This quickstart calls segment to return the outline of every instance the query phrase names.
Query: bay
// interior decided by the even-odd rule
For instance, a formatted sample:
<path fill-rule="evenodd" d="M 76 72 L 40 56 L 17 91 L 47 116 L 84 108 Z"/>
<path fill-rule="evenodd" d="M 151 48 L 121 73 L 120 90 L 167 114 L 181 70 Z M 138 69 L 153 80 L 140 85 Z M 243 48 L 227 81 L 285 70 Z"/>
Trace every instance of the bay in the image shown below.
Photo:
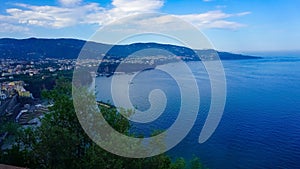
<path fill-rule="evenodd" d="M 263 59 L 244 60 L 222 61 L 226 78 L 227 87 L 226 106 L 220 124 L 209 140 L 201 144 L 198 143 L 198 138 L 208 113 L 211 97 L 209 77 L 203 65 L 196 62 L 187 62 L 193 73 L 198 85 L 200 97 L 200 106 L 198 116 L 192 129 L 184 139 L 175 147 L 166 153 L 174 157 L 183 157 L 190 160 L 193 156 L 199 157 L 206 167 L 215 169 L 236 168 L 250 169 L 255 168 L 288 168 L 290 169 L 299 168 L 300 164 L 300 57 L 267 57 Z M 128 82 L 128 74 L 114 76 L 121 81 L 120 86 L 129 86 L 129 98 L 132 104 L 140 110 L 145 112 L 151 105 L 149 102 L 149 93 L 155 89 L 159 89 L 163 91 L 167 99 L 166 107 L 163 113 L 159 118 L 152 122 L 143 124 L 132 122 L 133 127 L 132 132 L 149 135 L 156 130 L 167 130 L 175 121 L 181 106 L 181 94 L 177 83 L 171 76 L 160 70 L 155 69 L 141 72 Z M 106 102 L 114 104 L 111 95 L 111 81 L 112 77 L 96 77 L 96 83 L 97 99 Z M 176 62 L 165 66 L 177 68 Z M 189 76 L 178 73 L 178 76 L 184 78 Z M 189 116 L 188 111 L 185 116 Z"/>

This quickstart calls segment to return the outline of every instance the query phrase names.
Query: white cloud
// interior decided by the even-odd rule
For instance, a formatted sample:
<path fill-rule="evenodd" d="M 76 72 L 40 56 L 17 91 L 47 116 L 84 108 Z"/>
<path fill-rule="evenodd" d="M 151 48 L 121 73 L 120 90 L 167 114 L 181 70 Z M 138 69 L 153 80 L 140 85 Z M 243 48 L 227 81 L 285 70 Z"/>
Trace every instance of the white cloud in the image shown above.
<path fill-rule="evenodd" d="M 142 13 L 152 12 L 156 12 L 163 6 L 164 2 L 163 0 L 113 0 L 112 2 L 113 8 L 106 10 L 105 14 L 106 18 L 101 18 L 101 22 L 100 20 L 99 23 L 105 24 L 107 23 L 111 23 L 118 20 L 118 19 L 126 17 L 132 15 Z"/>
<path fill-rule="evenodd" d="M 22 32 L 28 32 L 29 30 L 29 28 L 21 26 L 19 26 L 7 23 L 0 23 L 0 28 L 1 26 L 0 32 L 3 33 L 7 33 Z"/>
<path fill-rule="evenodd" d="M 83 1 L 81 0 L 59 0 L 60 4 L 64 6 L 74 6 L 78 5 Z"/>
<path fill-rule="evenodd" d="M 73 8 L 67 7 L 45 6 L 36 6 L 24 4 L 16 4 L 16 6 L 22 8 L 11 8 L 6 10 L 8 15 L 0 15 L 0 20 L 4 20 L 8 22 L 12 22 L 14 21 L 20 24 L 26 25 L 30 25 L 54 28 L 61 28 L 76 25 L 82 23 L 86 23 L 86 16 L 98 14 L 103 14 L 104 9 L 100 7 L 98 3 L 91 3 L 86 5 L 71 7 Z"/>
<path fill-rule="evenodd" d="M 15 8 L 6 9 L 6 15 L 0 15 L 0 22 L 7 24 L 6 27 L 16 31 L 23 29 L 27 26 L 29 30 L 29 26 L 35 26 L 58 29 L 83 24 L 95 24 L 102 26 L 111 22 L 116 21 L 121 18 L 134 14 L 152 12 L 158 12 L 159 10 L 164 4 L 164 0 L 113 0 L 111 8 L 102 8 L 99 3 L 83 3 L 82 0 L 59 0 L 61 6 L 38 6 L 26 4 L 15 4 Z M 178 15 L 176 16 L 191 23 L 200 28 L 212 28 L 235 29 L 246 26 L 240 23 L 232 21 L 228 21 L 229 18 L 243 16 L 249 14 L 249 12 L 245 12 L 234 14 L 230 14 L 226 13 L 221 10 L 217 10 L 215 11 L 209 11 L 205 13 L 184 15 Z M 145 20 L 142 19 L 138 21 L 139 26 L 145 26 L 150 24 L 154 25 L 169 22 L 167 17 L 163 18 L 156 18 Z"/>
<path fill-rule="evenodd" d="M 228 18 L 235 17 L 243 16 L 251 13 L 249 12 L 245 12 L 241 13 L 233 14 L 224 13 L 224 12 L 220 10 L 215 10 L 217 11 L 210 11 L 205 13 L 199 14 L 182 15 L 178 15 L 176 16 L 191 23 L 200 28 L 218 28 L 231 29 L 235 29 L 246 26 L 246 25 L 239 23 L 231 21 L 227 21 L 226 19 Z"/>
<path fill-rule="evenodd" d="M 159 9 L 163 6 L 164 2 L 163 0 L 113 0 L 112 2 L 112 6 L 113 4 L 115 8 L 112 10 L 115 10 L 125 12 L 149 12 L 154 11 Z"/>
<path fill-rule="evenodd" d="M 244 12 L 235 14 L 235 16 L 242 16 L 251 14 L 251 12 L 247 11 L 248 12 Z M 234 16 L 234 15 L 233 14 L 233 16 Z"/>

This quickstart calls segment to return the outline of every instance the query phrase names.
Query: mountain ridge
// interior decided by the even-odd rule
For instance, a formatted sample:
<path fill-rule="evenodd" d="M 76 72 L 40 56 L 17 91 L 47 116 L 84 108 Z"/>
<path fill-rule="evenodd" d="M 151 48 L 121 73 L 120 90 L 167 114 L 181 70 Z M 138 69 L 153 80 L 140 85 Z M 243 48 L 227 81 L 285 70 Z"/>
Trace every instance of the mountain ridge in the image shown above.
<path fill-rule="evenodd" d="M 262 57 L 237 54 L 226 52 L 217 51 L 213 49 L 193 50 L 186 47 L 169 44 L 164 44 L 151 42 L 147 43 L 136 43 L 125 45 L 113 45 L 100 43 L 91 41 L 87 41 L 79 39 L 67 38 L 57 38 L 53 39 L 41 38 L 33 38 L 22 39 L 6 38 L 0 38 L 0 57 L 3 58 L 31 60 L 48 58 L 63 59 L 74 59 L 78 58 L 79 54 L 87 58 L 91 57 L 95 58 L 96 57 L 104 56 L 113 59 L 117 59 L 124 58 L 132 54 L 144 49 L 159 49 L 162 51 L 167 51 L 177 56 L 181 56 L 187 60 L 200 60 L 199 57 L 203 60 L 213 60 L 218 58 L 218 57 L 222 60 L 251 59 L 257 59 Z M 150 54 L 161 55 L 165 54 L 159 51 L 155 52 L 151 51 Z M 145 52 L 145 53 L 141 55 L 146 55 L 149 53 Z"/>

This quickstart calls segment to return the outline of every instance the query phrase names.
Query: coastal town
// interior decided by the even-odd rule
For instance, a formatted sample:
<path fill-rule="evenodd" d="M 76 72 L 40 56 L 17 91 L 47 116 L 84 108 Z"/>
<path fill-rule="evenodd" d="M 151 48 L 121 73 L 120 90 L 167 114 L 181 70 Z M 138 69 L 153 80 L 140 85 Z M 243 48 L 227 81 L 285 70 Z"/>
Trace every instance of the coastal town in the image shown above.
<path fill-rule="evenodd" d="M 32 60 L 2 59 L 0 61 L 0 123 L 14 123 L 23 126 L 36 126 L 40 125 L 40 120 L 49 110 L 52 105 L 52 103 L 41 98 L 41 94 L 42 90 L 51 90 L 55 84 L 55 80 L 61 77 L 72 78 L 72 73 L 75 68 L 83 68 L 98 76 L 110 76 L 118 65 L 121 63 L 127 66 L 140 65 L 155 66 L 157 63 L 171 61 L 169 57 L 163 56 L 150 56 L 141 58 L 133 57 L 118 60 L 114 59 L 60 59 L 48 58 Z M 0 145 L 2 148 L 6 146 L 3 142 L 4 138 L 9 137 L 9 132 L 2 132 L 0 135 Z M 104 106 L 108 106 L 103 103 L 98 103 Z"/>
<path fill-rule="evenodd" d="M 45 113 L 49 112 L 49 107 L 52 104 L 42 99 L 41 98 L 41 90 L 51 89 L 53 85 L 47 88 L 43 87 L 51 80 L 54 85 L 55 79 L 58 78 L 59 74 L 63 72 L 71 72 L 74 68 L 75 60 L 67 59 L 55 59 L 47 58 L 42 60 L 26 61 L 17 60 L 13 59 L 0 59 L 0 88 L 1 86 L 0 95 L 0 121 L 2 124 L 9 123 L 14 123 L 23 126 L 33 126 L 40 125 L 40 119 Z M 0 132 L 0 145 L 2 149 L 8 146 L 2 142 L 11 134 L 8 132 Z M 39 93 L 35 92 L 39 90 Z"/>
<path fill-rule="evenodd" d="M 15 78 L 16 76 L 21 75 L 33 76 L 38 75 L 45 74 L 48 72 L 53 73 L 57 71 L 68 70 L 70 70 L 74 68 L 75 63 L 75 59 L 58 59 L 47 58 L 43 59 L 30 61 L 25 60 L 25 61 L 13 59 L 1 59 L 0 62 L 0 75 L 1 75 L 0 79 L 1 81 L 6 80 L 11 80 Z"/>

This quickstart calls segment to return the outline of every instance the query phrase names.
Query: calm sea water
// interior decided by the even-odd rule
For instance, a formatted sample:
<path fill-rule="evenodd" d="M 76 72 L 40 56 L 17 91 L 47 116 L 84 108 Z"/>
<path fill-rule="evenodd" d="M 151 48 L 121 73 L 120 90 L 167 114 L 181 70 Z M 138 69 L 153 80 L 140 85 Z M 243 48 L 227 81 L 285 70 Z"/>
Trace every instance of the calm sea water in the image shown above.
<path fill-rule="evenodd" d="M 255 60 L 247 60 L 223 61 L 224 70 L 226 75 L 227 87 L 227 92 L 226 105 L 222 119 L 217 129 L 209 140 L 202 144 L 198 144 L 198 138 L 207 115 L 210 104 L 211 93 L 210 92 L 210 82 L 204 67 L 195 62 L 188 63 L 194 74 L 198 84 L 201 97 L 200 107 L 198 116 L 194 126 L 185 139 L 179 144 L 167 153 L 175 157 L 184 157 L 189 159 L 197 155 L 207 167 L 214 169 L 241 168 L 245 169 L 262 168 L 284 168 L 293 169 L 300 168 L 300 57 L 275 57 Z M 164 91 L 167 98 L 167 103 L 165 111 L 158 119 L 153 122 L 144 124 L 133 123 L 133 132 L 140 133 L 148 135 L 155 130 L 160 129 L 166 129 L 172 125 L 178 114 L 181 102 L 179 89 L 175 80 L 171 78 L 168 74 L 158 70 L 143 71 L 135 77 L 130 83 L 130 100 L 139 110 L 145 110 L 149 108 L 148 96 L 151 90 L 156 89 L 160 89 Z M 112 77 L 108 78 L 99 76 L 96 80 L 97 99 L 113 103 L 110 92 L 110 85 Z M 116 78 L 123 80 L 126 85 L 128 84 L 127 75 L 118 75 Z M 170 64 L 166 66 L 177 68 L 176 64 Z M 186 77 L 185 75 L 179 73 L 179 76 Z M 185 115 L 189 116 L 188 111 Z"/>

